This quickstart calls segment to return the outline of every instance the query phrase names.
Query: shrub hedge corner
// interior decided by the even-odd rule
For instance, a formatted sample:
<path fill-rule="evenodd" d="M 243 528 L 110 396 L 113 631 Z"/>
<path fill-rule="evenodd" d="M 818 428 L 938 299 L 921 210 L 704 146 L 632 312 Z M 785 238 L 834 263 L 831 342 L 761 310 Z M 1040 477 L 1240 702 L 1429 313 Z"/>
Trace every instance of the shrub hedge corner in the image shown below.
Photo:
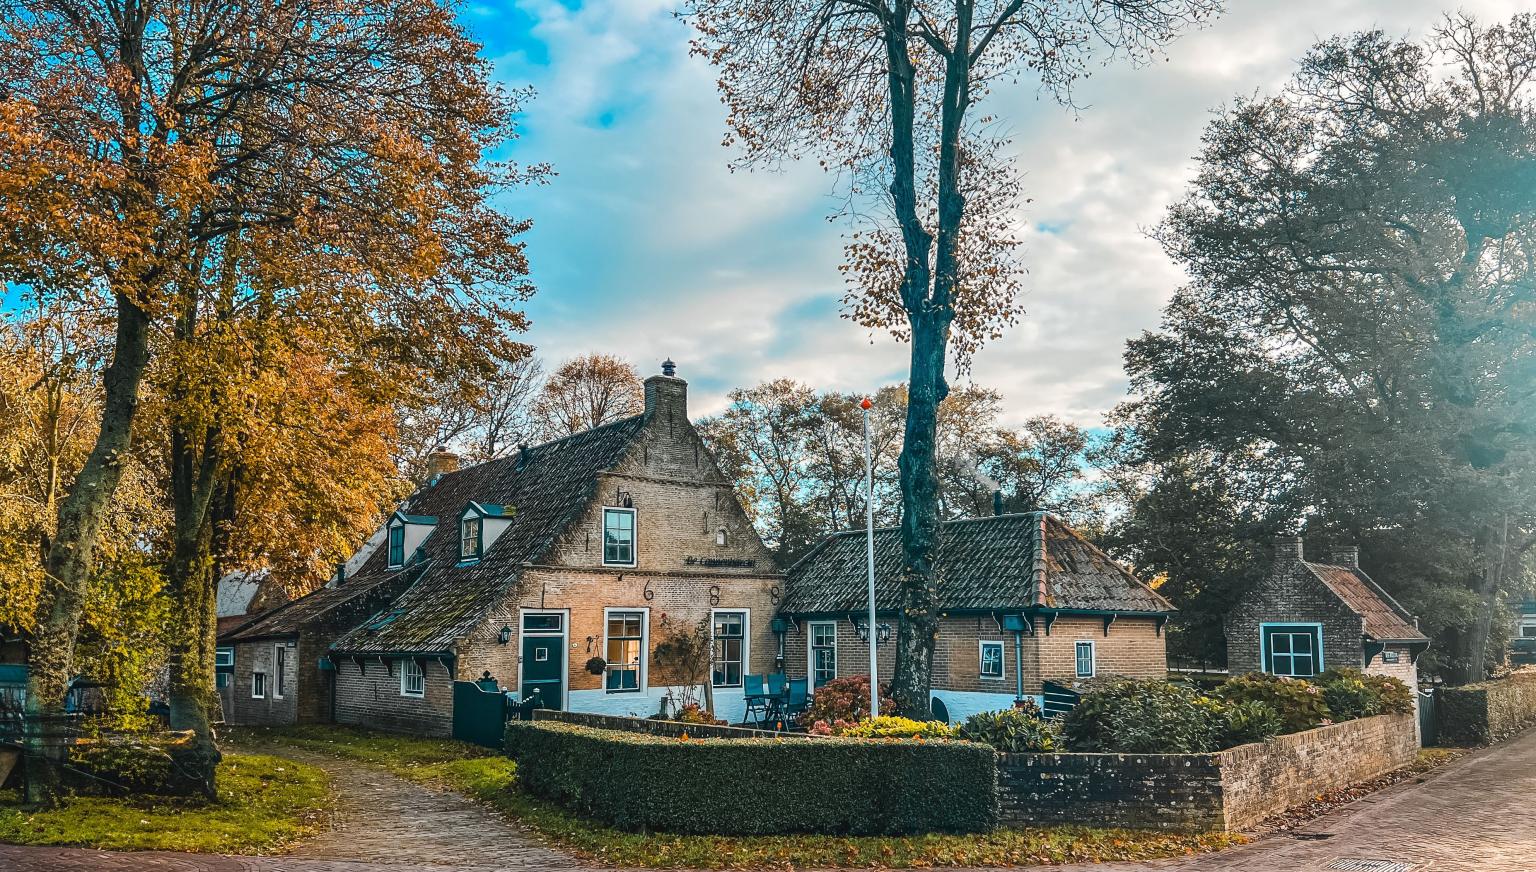
<path fill-rule="evenodd" d="M 1440 744 L 1469 746 L 1485 744 L 1505 739 L 1536 723 L 1536 674 L 1517 674 L 1481 683 L 1438 689 L 1437 696 Z"/>
<path fill-rule="evenodd" d="M 517 781 L 526 792 L 621 829 L 695 834 L 750 835 L 805 833 L 849 835 L 889 835 L 931 832 L 980 832 L 994 829 L 998 821 L 997 776 L 993 748 L 971 742 L 821 738 L 676 739 L 544 721 L 509 723 L 506 750 L 518 762 Z"/>

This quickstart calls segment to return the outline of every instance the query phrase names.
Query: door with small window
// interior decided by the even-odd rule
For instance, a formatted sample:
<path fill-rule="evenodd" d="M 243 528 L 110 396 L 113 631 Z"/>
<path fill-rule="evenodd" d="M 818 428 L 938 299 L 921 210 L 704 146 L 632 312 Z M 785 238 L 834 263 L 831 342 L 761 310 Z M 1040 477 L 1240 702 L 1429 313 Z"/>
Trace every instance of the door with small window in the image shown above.
<path fill-rule="evenodd" d="M 562 709 L 564 700 L 566 654 L 564 613 L 524 613 L 521 619 L 521 671 L 520 692 L 523 699 L 536 696 L 535 707 L 546 709 Z"/>

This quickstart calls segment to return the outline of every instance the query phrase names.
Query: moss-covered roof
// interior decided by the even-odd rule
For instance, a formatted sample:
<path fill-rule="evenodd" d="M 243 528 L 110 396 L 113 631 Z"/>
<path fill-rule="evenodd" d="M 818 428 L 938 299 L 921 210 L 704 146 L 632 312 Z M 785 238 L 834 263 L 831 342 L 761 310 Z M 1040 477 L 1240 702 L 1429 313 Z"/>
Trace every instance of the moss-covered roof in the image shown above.
<path fill-rule="evenodd" d="M 942 525 L 938 560 L 940 609 L 1006 611 L 1030 609 L 1162 614 L 1175 611 L 1169 602 L 1057 518 L 1046 513 L 1024 513 L 947 522 Z M 786 592 L 781 611 L 792 614 L 855 612 L 868 608 L 865 531 L 857 530 L 830 535 L 787 571 Z M 897 611 L 902 560 L 899 528 L 884 528 L 875 530 L 876 606 L 881 611 Z"/>
<path fill-rule="evenodd" d="M 538 562 L 596 495 L 599 475 L 621 462 L 644 424 L 644 416 L 636 416 L 527 449 L 522 453 L 445 474 L 413 495 L 401 511 L 440 519 L 403 572 L 419 568 L 420 578 L 371 620 L 363 623 L 336 640 L 333 650 L 339 653 L 449 653 L 518 582 L 523 563 Z M 473 502 L 510 522 L 477 562 L 460 563 L 458 517 Z M 387 549 L 378 549 L 364 562 L 360 576 L 387 572 Z M 386 612 L 395 613 L 389 621 L 376 620 Z"/>

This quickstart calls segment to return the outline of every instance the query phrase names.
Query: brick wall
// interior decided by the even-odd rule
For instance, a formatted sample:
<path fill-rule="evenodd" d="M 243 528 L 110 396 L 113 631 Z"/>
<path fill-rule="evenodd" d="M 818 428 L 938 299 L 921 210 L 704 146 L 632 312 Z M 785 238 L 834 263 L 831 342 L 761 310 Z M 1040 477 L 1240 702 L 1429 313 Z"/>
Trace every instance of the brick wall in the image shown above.
<path fill-rule="evenodd" d="M 349 658 L 338 658 L 336 674 L 335 722 L 392 731 L 443 737 L 451 736 L 453 675 L 438 660 L 427 660 L 424 670 L 424 697 L 409 697 L 401 695 L 400 666 L 398 661 L 388 664 L 378 659 L 363 660 L 362 668 Z"/>
<path fill-rule="evenodd" d="M 299 648 L 293 638 L 257 640 L 236 644 L 234 670 L 228 699 L 230 704 L 224 715 L 228 723 L 240 725 L 288 725 L 296 722 L 301 691 L 299 683 Z M 274 671 L 275 649 L 278 645 L 285 648 L 286 688 L 282 698 L 277 698 L 277 678 Z M 252 697 L 252 672 L 264 672 L 264 698 Z"/>
<path fill-rule="evenodd" d="M 1536 724 L 1536 673 L 1519 673 L 1502 679 L 1458 687 L 1437 690 L 1437 713 L 1439 720 L 1439 743 L 1446 745 L 1478 745 L 1505 739 L 1526 728 Z"/>
<path fill-rule="evenodd" d="M 1363 656 L 1361 645 L 1364 622 L 1297 559 L 1289 557 L 1278 560 L 1265 580 L 1248 592 L 1226 618 L 1225 627 L 1229 669 L 1233 675 L 1262 670 L 1260 628 L 1261 623 L 1321 623 L 1323 635 L 1323 668 L 1340 667 L 1361 668 Z"/>
<path fill-rule="evenodd" d="M 1321 793 L 1373 778 L 1414 761 L 1418 749 L 1412 715 L 1390 715 L 1352 721 L 1212 754 L 1176 755 L 1066 754 L 1020 754 L 998 755 L 1000 804 L 1004 823 L 1016 825 L 1061 824 L 1188 831 L 1244 829 Z"/>

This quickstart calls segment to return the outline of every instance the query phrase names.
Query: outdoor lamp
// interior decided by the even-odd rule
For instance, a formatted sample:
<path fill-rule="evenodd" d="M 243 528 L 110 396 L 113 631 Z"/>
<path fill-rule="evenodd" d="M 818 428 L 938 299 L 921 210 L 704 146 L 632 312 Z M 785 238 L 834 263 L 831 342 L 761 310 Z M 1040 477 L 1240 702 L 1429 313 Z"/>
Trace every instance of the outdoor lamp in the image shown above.
<path fill-rule="evenodd" d="M 500 644 L 504 645 L 509 644 L 512 636 L 512 628 L 508 625 L 504 625 L 499 632 L 497 637 Z"/>
<path fill-rule="evenodd" d="M 782 635 L 786 633 L 788 629 L 788 622 L 782 617 L 774 617 L 770 623 L 771 631 L 776 634 Z"/>

